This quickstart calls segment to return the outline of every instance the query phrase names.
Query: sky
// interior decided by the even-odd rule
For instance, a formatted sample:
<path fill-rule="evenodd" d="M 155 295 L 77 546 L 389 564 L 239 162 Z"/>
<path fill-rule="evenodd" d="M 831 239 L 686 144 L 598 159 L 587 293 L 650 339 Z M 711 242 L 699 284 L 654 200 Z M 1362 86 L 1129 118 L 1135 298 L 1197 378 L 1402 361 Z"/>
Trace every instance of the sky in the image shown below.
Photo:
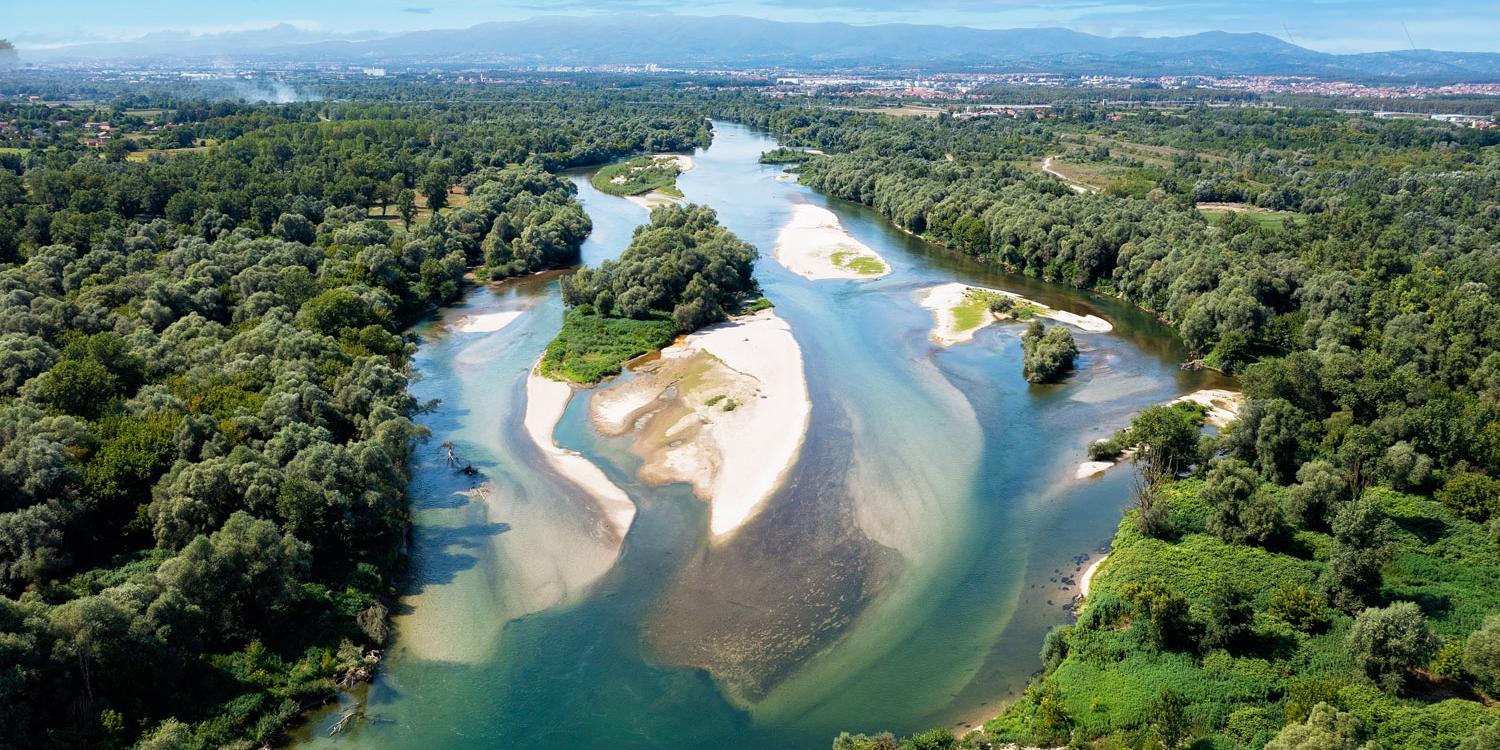
<path fill-rule="evenodd" d="M 985 28 L 1062 27 L 1102 35 L 1178 35 L 1210 30 L 1262 32 L 1309 48 L 1338 53 L 1417 48 L 1500 52 L 1500 0 L 1260 0 L 1064 0 L 1060 2 L 1027 2 L 1020 0 L 490 0 L 149 0 L 140 3 L 113 0 L 0 0 L 7 7 L 0 18 L 0 35 L 23 49 L 96 41 L 121 41 L 160 31 L 207 33 L 264 28 L 283 22 L 323 35 L 465 27 L 488 21 L 516 20 L 542 15 L 609 13 L 670 13 L 700 15 L 743 15 L 786 21 L 839 21 L 856 24 L 899 22 L 972 26 Z"/>

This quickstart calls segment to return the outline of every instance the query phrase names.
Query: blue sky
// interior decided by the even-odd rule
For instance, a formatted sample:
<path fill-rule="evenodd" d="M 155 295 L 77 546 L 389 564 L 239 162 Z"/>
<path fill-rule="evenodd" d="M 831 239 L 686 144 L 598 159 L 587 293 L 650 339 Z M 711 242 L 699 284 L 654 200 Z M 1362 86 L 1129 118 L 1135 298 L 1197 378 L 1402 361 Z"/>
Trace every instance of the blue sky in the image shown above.
<path fill-rule="evenodd" d="M 461 27 L 487 21 L 512 20 L 547 14 L 632 13 L 739 14 L 782 20 L 835 20 L 858 24 L 889 22 L 936 23 L 994 28 L 1060 26 L 1097 34 L 1174 35 L 1208 30 L 1259 31 L 1323 51 L 1346 52 L 1400 49 L 1409 47 L 1500 52 L 1500 0 L 1432 0 L 1420 3 L 1391 0 L 1069 0 L 1041 3 L 1016 0 L 749 0 L 447 0 L 149 0 L 140 3 L 117 0 L 3 0 L 7 7 L 0 21 L 0 37 L 8 37 L 22 48 L 78 42 L 130 39 L 152 31 L 218 32 L 288 23 L 323 34 Z"/>

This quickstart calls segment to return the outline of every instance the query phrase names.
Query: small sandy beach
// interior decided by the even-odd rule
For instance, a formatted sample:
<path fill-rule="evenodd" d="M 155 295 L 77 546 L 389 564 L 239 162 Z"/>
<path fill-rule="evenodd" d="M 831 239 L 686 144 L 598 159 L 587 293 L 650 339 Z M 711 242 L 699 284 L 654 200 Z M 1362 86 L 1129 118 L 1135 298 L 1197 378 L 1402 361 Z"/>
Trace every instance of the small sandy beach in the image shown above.
<path fill-rule="evenodd" d="M 807 427 L 810 409 L 800 349 L 786 322 L 769 309 L 699 330 L 634 368 L 634 376 L 594 394 L 589 407 L 596 428 L 604 435 L 635 434 L 632 450 L 645 460 L 639 472 L 642 480 L 652 484 L 686 482 L 710 505 L 710 530 L 715 541 L 725 538 L 753 517 L 796 461 Z"/>
<path fill-rule="evenodd" d="M 969 341 L 981 329 L 1007 317 L 993 313 L 969 295 L 971 291 L 1003 295 L 1011 298 L 1017 303 L 1035 308 L 1038 316 L 1052 319 L 1089 333 L 1107 333 L 1113 329 L 1108 321 L 1093 315 L 1080 315 L 1051 308 L 1012 292 L 951 282 L 927 289 L 920 301 L 921 306 L 933 312 L 936 324 L 931 334 L 932 340 L 945 347 Z M 977 308 L 972 310 L 960 310 L 967 307 Z M 968 319 L 960 318 L 968 314 Z"/>
<path fill-rule="evenodd" d="M 890 267 L 879 254 L 850 235 L 833 212 L 811 204 L 798 204 L 793 209 L 792 217 L 780 231 L 775 246 L 775 259 L 791 271 L 811 280 L 834 279 L 874 279 L 890 274 Z"/>
<path fill-rule="evenodd" d="M 616 485 L 594 464 L 580 453 L 558 447 L 551 436 L 555 426 L 565 410 L 573 394 L 573 386 L 541 376 L 533 367 L 526 384 L 527 403 L 524 424 L 528 434 L 547 459 L 560 474 L 584 490 L 592 497 L 618 537 L 623 538 L 629 529 L 635 514 L 635 505 L 621 488 Z"/>

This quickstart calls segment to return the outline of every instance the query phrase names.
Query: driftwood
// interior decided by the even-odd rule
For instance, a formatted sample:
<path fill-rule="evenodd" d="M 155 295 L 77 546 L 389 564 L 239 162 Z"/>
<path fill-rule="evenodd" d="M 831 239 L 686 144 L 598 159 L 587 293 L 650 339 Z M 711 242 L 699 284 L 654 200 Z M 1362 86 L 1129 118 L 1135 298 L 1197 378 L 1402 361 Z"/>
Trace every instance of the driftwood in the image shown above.
<path fill-rule="evenodd" d="M 363 705 L 360 704 L 343 715 L 340 718 L 329 730 L 328 735 L 333 736 L 345 732 L 352 723 L 363 718 L 364 714 Z"/>
<path fill-rule="evenodd" d="M 1206 366 L 1202 359 L 1193 359 L 1185 361 L 1180 365 L 1180 369 L 1191 371 L 1202 371 Z"/>

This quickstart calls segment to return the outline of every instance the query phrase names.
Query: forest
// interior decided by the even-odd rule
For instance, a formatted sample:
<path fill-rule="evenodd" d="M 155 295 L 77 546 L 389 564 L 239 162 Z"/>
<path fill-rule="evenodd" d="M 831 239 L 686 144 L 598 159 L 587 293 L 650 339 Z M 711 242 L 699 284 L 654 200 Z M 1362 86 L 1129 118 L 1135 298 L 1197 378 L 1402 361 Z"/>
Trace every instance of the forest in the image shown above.
<path fill-rule="evenodd" d="M 373 672 L 389 632 L 409 523 L 405 491 L 409 453 L 423 434 L 412 418 L 422 407 L 407 392 L 410 323 L 458 296 L 467 275 L 498 278 L 574 263 L 590 224 L 561 170 L 655 149 L 682 149 L 707 141 L 704 119 L 688 109 L 608 107 L 583 95 L 545 105 L 305 104 L 272 108 L 196 101 L 153 115 L 4 104 L 7 115 L 68 133 L 72 123 L 112 116 L 154 150 L 143 156 L 58 138 L 42 147 L 0 152 L 0 626 L 0 747 L 250 748 L 275 743 L 288 723 Z M 174 127 L 151 133 L 142 117 L 164 117 Z"/>
<path fill-rule="evenodd" d="M 1373 120 L 1330 111 L 1183 109 L 1105 118 L 1083 106 L 1045 119 L 907 118 L 786 107 L 735 111 L 798 147 L 828 151 L 793 168 L 805 185 L 871 207 L 899 226 L 957 251 L 1023 273 L 1127 300 L 1171 322 L 1194 354 L 1189 364 L 1239 374 L 1247 400 L 1238 420 L 1221 433 L 1198 437 L 1201 414 L 1152 409 L 1096 451 L 1107 457 L 1134 446 L 1137 491 L 1076 622 L 1053 631 L 1042 646 L 1043 672 L 1003 715 L 960 740 L 943 730 L 907 738 L 855 735 L 838 738 L 835 748 L 1056 746 L 1110 748 L 1492 748 L 1500 745 L 1500 717 L 1488 697 L 1500 688 L 1495 651 L 1500 625 L 1500 336 L 1500 135 L 1426 122 Z M 1043 156 L 1072 152 L 1074 160 L 1113 162 L 1130 180 L 1079 193 L 1036 167 Z M 1291 214 L 1285 221 L 1258 221 L 1247 211 L 1214 217 L 1197 204 L 1230 201 Z"/>

